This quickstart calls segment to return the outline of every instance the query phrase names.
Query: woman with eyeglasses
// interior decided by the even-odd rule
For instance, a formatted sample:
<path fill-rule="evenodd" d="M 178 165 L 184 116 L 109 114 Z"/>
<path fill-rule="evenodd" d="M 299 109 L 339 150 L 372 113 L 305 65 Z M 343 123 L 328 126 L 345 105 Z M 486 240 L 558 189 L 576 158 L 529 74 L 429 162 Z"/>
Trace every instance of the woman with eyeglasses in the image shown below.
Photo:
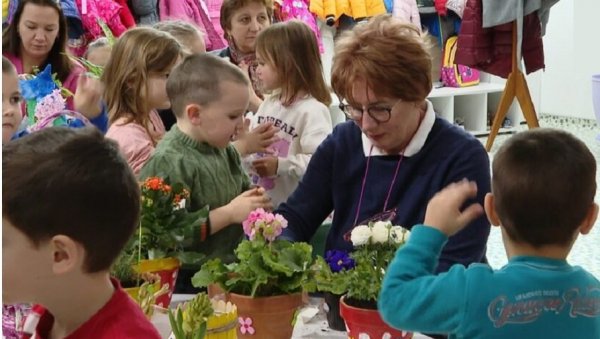
<path fill-rule="evenodd" d="M 349 121 L 339 124 L 313 155 L 306 172 L 297 189 L 278 210 L 290 222 L 283 236 L 296 241 L 309 241 L 327 216 L 334 210 L 333 222 L 326 241 L 326 250 L 352 250 L 352 244 L 343 238 L 353 227 L 369 220 L 387 220 L 410 229 L 414 224 L 422 223 L 428 201 L 439 191 L 449 184 L 466 178 L 478 184 L 478 196 L 467 203 L 478 202 L 482 204 L 486 193 L 490 191 L 490 168 L 488 155 L 480 142 L 462 129 L 435 115 L 432 104 L 426 98 L 432 89 L 431 70 L 431 57 L 423 36 L 416 27 L 402 22 L 388 15 L 381 15 L 341 35 L 336 44 L 332 70 L 332 86 Z M 485 262 L 485 252 L 490 226 L 486 218 L 482 216 L 447 241 L 437 267 L 437 272 L 446 271 L 454 264 L 468 265 L 475 262 Z"/>

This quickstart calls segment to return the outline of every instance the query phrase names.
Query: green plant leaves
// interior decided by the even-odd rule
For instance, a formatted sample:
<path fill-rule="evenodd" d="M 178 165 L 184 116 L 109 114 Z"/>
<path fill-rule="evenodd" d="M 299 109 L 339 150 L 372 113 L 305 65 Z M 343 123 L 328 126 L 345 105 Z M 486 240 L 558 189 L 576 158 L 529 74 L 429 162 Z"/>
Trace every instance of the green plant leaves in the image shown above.
<path fill-rule="evenodd" d="M 284 240 L 276 240 L 271 243 L 266 242 L 262 239 L 257 239 L 253 241 L 245 240 L 240 243 L 235 252 L 238 259 L 236 263 L 225 266 L 218 261 L 209 261 L 203 265 L 201 269 L 192 279 L 192 284 L 197 287 L 206 286 L 211 283 L 219 283 L 225 290 L 254 297 L 296 293 L 305 290 L 314 290 L 312 263 L 312 247 L 305 243 L 294 243 Z"/>

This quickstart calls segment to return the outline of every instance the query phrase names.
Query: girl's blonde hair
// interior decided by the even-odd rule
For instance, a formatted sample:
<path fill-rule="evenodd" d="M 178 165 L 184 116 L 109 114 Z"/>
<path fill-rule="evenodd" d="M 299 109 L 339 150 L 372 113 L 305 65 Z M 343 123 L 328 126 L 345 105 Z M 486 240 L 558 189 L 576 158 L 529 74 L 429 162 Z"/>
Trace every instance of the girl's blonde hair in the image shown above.
<path fill-rule="evenodd" d="M 96 49 L 101 48 L 106 46 L 111 47 L 108 38 L 104 37 L 99 37 L 88 45 L 86 52 L 84 54 L 84 58 L 87 59 L 90 53 L 94 51 Z"/>
<path fill-rule="evenodd" d="M 139 27 L 126 31 L 114 44 L 111 57 L 103 73 L 102 80 L 106 86 L 105 99 L 108 110 L 109 120 L 111 124 L 121 117 L 126 117 L 126 123 L 134 122 L 144 126 L 148 133 L 152 137 L 148 129 L 150 108 L 147 104 L 147 83 L 150 73 L 163 72 L 173 66 L 181 55 L 181 47 L 177 40 L 169 34 L 149 27 Z"/>
<path fill-rule="evenodd" d="M 276 71 L 281 82 L 281 88 L 283 104 L 287 106 L 291 104 L 297 99 L 296 94 L 300 91 L 305 91 L 313 97 L 327 106 L 331 105 L 331 96 L 323 76 L 323 69 L 319 49 L 315 35 L 307 25 L 297 19 L 275 24 L 261 31 L 257 39 L 256 50 Z"/>
<path fill-rule="evenodd" d="M 197 27 L 187 22 L 180 20 L 169 20 L 165 21 L 161 21 L 153 25 L 154 28 L 160 31 L 169 33 L 179 41 L 182 46 L 186 51 L 187 54 L 191 54 L 190 49 L 190 45 L 194 38 L 199 37 L 200 39 L 204 39 L 204 35 L 202 31 Z"/>

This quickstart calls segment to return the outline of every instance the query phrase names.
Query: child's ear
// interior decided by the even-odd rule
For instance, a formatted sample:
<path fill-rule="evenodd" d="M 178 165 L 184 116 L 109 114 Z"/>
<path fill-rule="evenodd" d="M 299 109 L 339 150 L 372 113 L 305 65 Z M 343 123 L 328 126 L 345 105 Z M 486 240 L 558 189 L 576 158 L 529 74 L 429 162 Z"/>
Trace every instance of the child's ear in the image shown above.
<path fill-rule="evenodd" d="M 184 107 L 184 114 L 191 123 L 193 125 L 197 125 L 201 124 L 202 119 L 201 118 L 202 107 L 200 105 L 196 104 L 190 104 Z"/>
<path fill-rule="evenodd" d="M 71 238 L 64 235 L 57 235 L 51 238 L 50 242 L 53 258 L 53 268 L 52 266 L 53 273 L 59 275 L 71 272 L 79 268 L 83 263 L 85 255 L 85 252 L 82 246 Z"/>
<path fill-rule="evenodd" d="M 584 235 L 589 233 L 593 227 L 597 219 L 599 211 L 599 207 L 597 203 L 593 203 L 591 207 L 589 209 L 584 220 L 579 229 L 579 232 Z"/>
<path fill-rule="evenodd" d="M 487 193 L 484 199 L 484 208 L 488 219 L 492 226 L 500 226 L 501 223 L 499 218 L 497 215 L 494 205 L 494 197 L 492 193 Z"/>

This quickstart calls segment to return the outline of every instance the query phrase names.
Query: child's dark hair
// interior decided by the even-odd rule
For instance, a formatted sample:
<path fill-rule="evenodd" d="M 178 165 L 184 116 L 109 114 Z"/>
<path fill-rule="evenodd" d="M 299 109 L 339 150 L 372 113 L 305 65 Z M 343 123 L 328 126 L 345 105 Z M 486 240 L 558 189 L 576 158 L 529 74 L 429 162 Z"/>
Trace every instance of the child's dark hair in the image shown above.
<path fill-rule="evenodd" d="M 596 190 L 596 162 L 592 154 L 583 142 L 567 132 L 551 129 L 538 128 L 533 130 L 520 133 L 512 137 L 502 146 L 494 157 L 493 166 L 492 191 L 494 195 L 495 207 L 499 218 L 509 237 L 516 242 L 528 244 L 538 248 L 545 245 L 567 245 L 571 243 L 574 233 L 584 219 L 593 203 Z"/>
<path fill-rule="evenodd" d="M 7 58 L 3 56 L 2 57 L 2 73 L 11 74 L 16 74 L 16 70 L 14 66 L 11 61 Z"/>
<path fill-rule="evenodd" d="M 242 71 L 238 67 L 223 59 L 210 54 L 199 54 L 188 56 L 177 66 L 172 70 L 167 81 L 167 93 L 174 113 L 176 117 L 181 117 L 186 105 L 193 103 L 207 105 L 214 101 L 218 100 L 223 94 L 220 89 L 220 83 L 224 81 L 230 81 L 249 86 L 249 81 Z"/>
<path fill-rule="evenodd" d="M 107 139 L 95 128 L 72 129 L 64 127 L 53 127 L 36 132 L 5 145 L 2 152 L 2 199 L 3 217 L 28 237 L 36 247 L 56 235 L 66 235 L 82 245 L 86 252 L 84 270 L 90 273 L 108 270 L 136 228 L 140 210 L 140 193 L 138 184 L 126 161 L 120 156 L 117 143 Z"/>

